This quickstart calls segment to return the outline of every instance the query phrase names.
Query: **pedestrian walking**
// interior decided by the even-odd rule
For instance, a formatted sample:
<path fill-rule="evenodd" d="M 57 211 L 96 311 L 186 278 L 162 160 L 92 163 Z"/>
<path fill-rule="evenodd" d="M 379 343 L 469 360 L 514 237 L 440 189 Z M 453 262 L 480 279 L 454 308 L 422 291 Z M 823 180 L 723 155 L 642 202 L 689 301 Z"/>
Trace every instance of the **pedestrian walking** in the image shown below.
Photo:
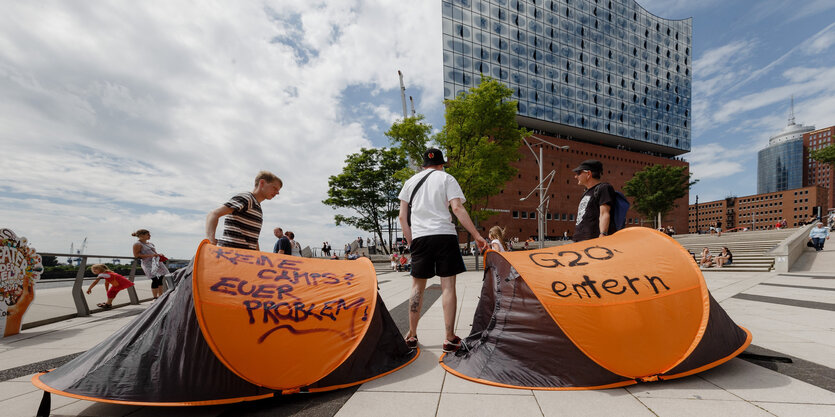
<path fill-rule="evenodd" d="M 164 263 L 165 258 L 164 255 L 157 252 L 154 244 L 149 241 L 151 234 L 147 229 L 140 229 L 131 234 L 139 240 L 133 244 L 133 249 L 134 257 L 140 259 L 140 264 L 145 276 L 151 279 L 151 288 L 153 299 L 156 300 L 163 292 L 163 277 L 170 272 Z"/>
<path fill-rule="evenodd" d="M 490 245 L 492 250 L 499 252 L 506 252 L 505 239 L 505 235 L 506 229 L 497 225 L 490 228 L 488 233 L 488 237 L 490 240 Z"/>
<path fill-rule="evenodd" d="M 296 241 L 295 240 L 295 236 L 294 232 L 290 231 L 289 230 L 286 234 L 289 240 L 291 249 L 291 255 L 301 257 L 301 248 L 300 244 Z"/>
<path fill-rule="evenodd" d="M 809 237 L 814 247 L 817 252 L 822 251 L 824 246 L 825 240 L 828 240 L 830 237 L 830 231 L 826 226 L 825 228 L 821 221 L 818 221 L 815 226 L 810 232 Z"/>
<path fill-rule="evenodd" d="M 426 281 L 436 275 L 440 276 L 446 340 L 442 344 L 443 351 L 452 352 L 461 347 L 461 340 L 454 332 L 455 315 L 457 307 L 456 276 L 466 270 L 459 246 L 456 228 L 450 216 L 450 208 L 463 227 L 473 236 L 480 249 L 484 249 L 488 244 L 477 230 L 463 205 L 466 200 L 463 192 L 456 179 L 444 171 L 445 160 L 440 149 L 427 149 L 423 155 L 423 169 L 406 181 L 399 194 L 400 204 L 399 219 L 403 233 L 411 254 L 412 289 L 409 304 L 409 330 L 405 338 L 409 347 L 416 348 L 418 343 L 417 332 Z"/>
<path fill-rule="evenodd" d="M 290 255 L 292 254 L 292 246 L 289 238 L 283 231 L 282 227 L 275 227 L 274 230 L 274 236 L 278 239 L 275 244 L 273 249 L 273 253 L 276 253 Z"/>

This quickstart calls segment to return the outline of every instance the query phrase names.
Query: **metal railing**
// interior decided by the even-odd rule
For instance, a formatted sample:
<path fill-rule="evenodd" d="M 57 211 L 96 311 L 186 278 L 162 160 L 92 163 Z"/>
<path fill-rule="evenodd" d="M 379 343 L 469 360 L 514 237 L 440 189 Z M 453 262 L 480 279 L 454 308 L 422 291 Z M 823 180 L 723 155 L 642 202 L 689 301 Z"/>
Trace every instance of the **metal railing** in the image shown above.
<path fill-rule="evenodd" d="M 91 311 L 84 295 L 83 283 L 85 274 L 87 267 L 87 260 L 90 258 L 111 259 L 131 259 L 130 273 L 127 278 L 133 283 L 138 262 L 136 258 L 129 256 L 93 255 L 81 254 L 50 253 L 41 251 L 40 256 L 47 256 L 66 257 L 80 259 L 74 283 L 72 289 L 73 300 L 79 317 L 84 317 L 89 316 Z M 140 303 L 135 287 L 132 286 L 127 289 L 130 300 L 130 304 L 137 305 Z"/>

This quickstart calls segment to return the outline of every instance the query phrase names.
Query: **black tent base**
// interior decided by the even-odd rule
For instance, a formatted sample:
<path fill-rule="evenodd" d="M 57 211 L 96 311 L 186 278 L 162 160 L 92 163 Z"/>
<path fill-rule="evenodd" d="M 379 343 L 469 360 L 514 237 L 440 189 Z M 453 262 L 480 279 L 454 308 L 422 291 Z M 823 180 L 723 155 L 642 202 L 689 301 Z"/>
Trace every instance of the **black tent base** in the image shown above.
<path fill-rule="evenodd" d="M 174 272 L 177 286 L 165 294 L 128 324 L 91 349 L 58 368 L 34 375 L 32 384 L 46 392 L 39 413 L 49 414 L 49 393 L 83 400 L 117 404 L 147 406 L 194 406 L 227 404 L 264 399 L 284 394 L 328 391 L 361 384 L 399 370 L 415 360 L 420 351 L 409 349 L 379 294 L 364 337 L 349 356 L 335 369 L 312 384 L 288 389 L 272 389 L 246 381 L 226 367 L 216 356 L 205 340 L 196 318 L 192 287 L 192 265 Z"/>

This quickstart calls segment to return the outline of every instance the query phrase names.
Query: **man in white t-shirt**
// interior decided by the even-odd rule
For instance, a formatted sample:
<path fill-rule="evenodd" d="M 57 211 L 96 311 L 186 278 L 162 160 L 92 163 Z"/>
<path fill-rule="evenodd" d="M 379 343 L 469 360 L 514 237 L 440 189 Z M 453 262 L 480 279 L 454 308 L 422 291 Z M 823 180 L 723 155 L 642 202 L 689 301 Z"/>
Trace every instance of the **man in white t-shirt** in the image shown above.
<path fill-rule="evenodd" d="M 426 280 L 436 276 L 440 276 L 446 336 L 443 346 L 445 352 L 456 351 L 461 345 L 461 339 L 454 334 L 454 323 L 457 305 L 455 284 L 457 274 L 466 271 L 459 246 L 457 232 L 450 215 L 450 208 L 463 227 L 473 235 L 479 247 L 483 249 L 488 243 L 477 231 L 463 204 L 466 199 L 457 181 L 443 170 L 445 162 L 441 150 L 429 148 L 424 154 L 423 170 L 406 181 L 398 197 L 401 201 L 399 218 L 403 233 L 411 252 L 411 272 L 413 282 L 409 306 L 409 332 L 406 336 L 406 343 L 411 349 L 417 346 L 417 331 Z"/>

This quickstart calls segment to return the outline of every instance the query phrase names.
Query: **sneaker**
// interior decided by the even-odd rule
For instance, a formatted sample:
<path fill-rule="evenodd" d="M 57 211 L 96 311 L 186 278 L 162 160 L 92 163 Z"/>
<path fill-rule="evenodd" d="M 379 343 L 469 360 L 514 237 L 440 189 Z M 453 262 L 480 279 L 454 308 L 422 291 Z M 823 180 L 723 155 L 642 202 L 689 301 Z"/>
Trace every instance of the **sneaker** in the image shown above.
<path fill-rule="evenodd" d="M 417 336 L 413 336 L 405 339 L 406 344 L 410 349 L 414 349 L 417 348 L 418 342 Z"/>
<path fill-rule="evenodd" d="M 443 344 L 443 351 L 448 353 L 457 351 L 462 346 L 462 342 L 460 338 L 461 337 L 456 336 L 452 341 L 445 340 Z"/>

